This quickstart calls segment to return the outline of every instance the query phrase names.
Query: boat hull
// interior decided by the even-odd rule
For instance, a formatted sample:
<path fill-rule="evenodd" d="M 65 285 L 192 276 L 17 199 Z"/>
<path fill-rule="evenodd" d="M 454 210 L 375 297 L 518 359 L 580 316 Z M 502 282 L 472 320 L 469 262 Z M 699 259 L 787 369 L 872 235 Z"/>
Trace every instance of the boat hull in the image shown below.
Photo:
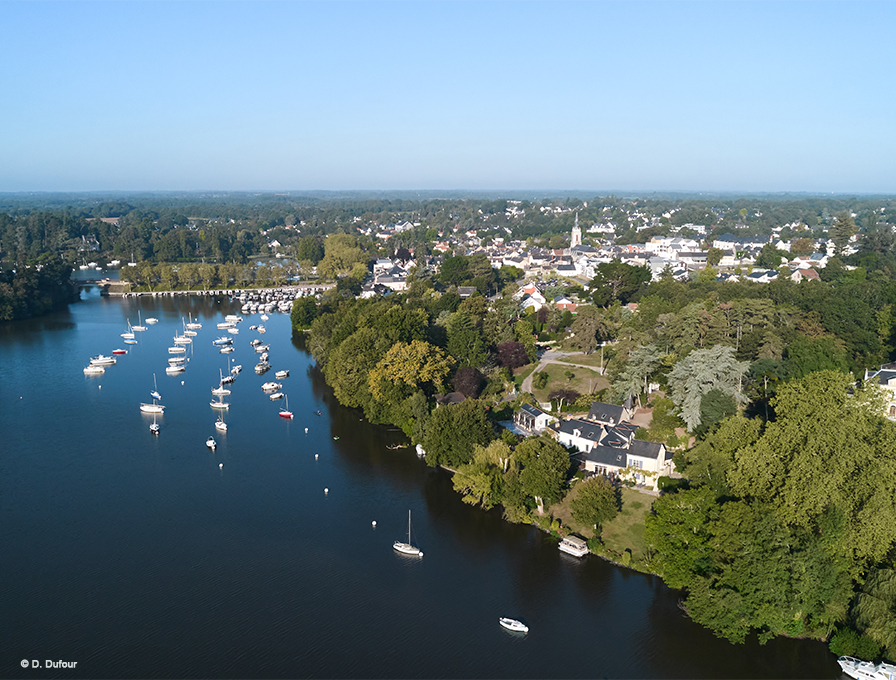
<path fill-rule="evenodd" d="M 393 549 L 398 552 L 406 555 L 423 557 L 422 551 L 410 544 L 397 541 L 393 543 Z"/>

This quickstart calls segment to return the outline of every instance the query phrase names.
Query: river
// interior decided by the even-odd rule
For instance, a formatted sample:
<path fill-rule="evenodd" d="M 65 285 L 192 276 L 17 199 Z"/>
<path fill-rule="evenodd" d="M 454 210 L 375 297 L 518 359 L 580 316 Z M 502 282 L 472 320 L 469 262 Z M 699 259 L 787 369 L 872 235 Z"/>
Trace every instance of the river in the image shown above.
<path fill-rule="evenodd" d="M 225 313 L 239 313 L 239 305 L 217 298 L 105 298 L 86 286 L 81 302 L 51 316 L 0 326 L 0 677 L 190 678 L 837 678 L 838 664 L 822 642 L 783 639 L 733 646 L 689 621 L 678 608 L 678 597 L 657 578 L 615 567 L 592 555 L 580 560 L 559 553 L 555 542 L 535 528 L 504 523 L 499 509 L 486 512 L 462 503 L 445 471 L 430 468 L 409 449 L 386 448 L 405 441 L 398 430 L 368 425 L 357 411 L 339 407 L 300 340 L 292 338 L 288 316 L 246 317 L 233 337 L 235 352 L 224 356 L 212 344 Z M 291 371 L 282 382 L 294 420 L 277 417 L 283 401 L 270 401 L 259 387 L 274 376 L 253 373 L 257 357 L 249 343 L 256 336 L 269 344 L 272 367 Z M 229 365 L 244 366 L 232 387 L 226 434 L 215 431 L 210 389 Z M 167 350 L 189 316 L 203 324 L 186 354 L 188 370 L 178 376 L 166 376 Z M 154 376 L 165 408 L 159 437 L 148 432 L 152 418 L 138 410 L 153 388 Z M 129 349 L 99 378 L 82 374 L 91 356 Z M 407 539 L 408 510 L 423 558 L 409 558 L 393 552 L 392 541 Z M 127 346 L 119 335 L 139 316 L 159 318 Z M 525 637 L 499 628 L 499 616 L 519 617 L 531 627 Z M 45 668 L 46 660 L 76 663 L 75 668 Z M 268 330 L 263 336 L 247 327 L 261 322 Z M 204 445 L 210 435 L 218 441 L 214 453 Z"/>

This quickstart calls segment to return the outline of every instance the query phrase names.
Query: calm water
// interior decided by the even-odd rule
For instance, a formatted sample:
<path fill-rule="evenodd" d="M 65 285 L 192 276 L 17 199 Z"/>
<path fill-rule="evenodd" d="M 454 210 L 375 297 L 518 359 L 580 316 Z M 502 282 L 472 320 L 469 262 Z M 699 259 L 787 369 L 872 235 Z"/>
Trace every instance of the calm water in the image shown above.
<path fill-rule="evenodd" d="M 836 661 L 822 643 L 789 640 L 734 646 L 713 637 L 680 614 L 676 595 L 657 579 L 610 566 L 598 558 L 568 559 L 541 531 L 502 522 L 499 511 L 484 512 L 461 503 L 446 473 L 428 468 L 410 449 L 388 450 L 402 434 L 363 423 L 358 413 L 338 406 L 307 353 L 293 343 L 287 316 L 247 317 L 234 339 L 235 353 L 223 356 L 210 343 L 223 333 L 214 325 L 239 309 L 224 299 L 107 300 L 86 288 L 83 302 L 50 317 L 0 327 L 0 677 L 195 678 L 465 678 L 756 678 L 839 677 Z M 291 371 L 282 382 L 295 420 L 285 421 L 259 386 L 274 375 L 257 376 L 251 338 L 269 343 L 272 367 Z M 188 353 L 188 370 L 177 377 L 166 376 L 167 348 L 189 314 L 204 324 Z M 229 358 L 245 368 L 231 388 L 227 434 L 215 432 L 211 391 Z M 153 387 L 154 373 L 166 408 L 158 438 L 147 431 L 152 418 L 138 411 Z M 120 347 L 131 350 L 97 379 L 82 375 L 90 357 Z M 406 535 L 409 508 L 423 560 L 396 555 L 390 544 Z M 161 319 L 126 346 L 119 336 L 139 313 Z M 21 659 L 77 661 L 75 670 L 21 669 Z M 523 618 L 532 630 L 524 638 L 499 628 L 498 616 Z M 247 326 L 263 322 L 269 331 L 261 337 Z M 210 434 L 219 442 L 214 454 L 203 444 Z"/>

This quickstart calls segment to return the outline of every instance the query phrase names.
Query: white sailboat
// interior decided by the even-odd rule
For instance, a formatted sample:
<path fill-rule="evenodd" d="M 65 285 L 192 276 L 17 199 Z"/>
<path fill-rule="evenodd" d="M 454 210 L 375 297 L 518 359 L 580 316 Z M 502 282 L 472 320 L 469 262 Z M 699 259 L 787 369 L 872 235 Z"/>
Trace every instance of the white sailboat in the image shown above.
<path fill-rule="evenodd" d="M 217 417 L 218 418 L 215 423 L 215 427 L 218 431 L 226 433 L 227 429 L 227 425 L 223 418 L 223 413 Z"/>
<path fill-rule="evenodd" d="M 406 542 L 395 541 L 392 546 L 395 550 L 404 554 L 422 557 L 423 555 L 422 551 L 411 543 L 411 512 L 409 509 L 408 526 L 408 541 Z"/>
<path fill-rule="evenodd" d="M 128 339 L 133 340 L 135 336 L 134 335 L 133 329 L 131 325 L 128 319 L 128 331 L 120 334 L 123 339 Z"/>
<path fill-rule="evenodd" d="M 144 403 L 140 403 L 140 411 L 146 413 L 163 414 L 165 406 L 157 403 L 158 402 L 154 399 L 152 404 Z"/>
<path fill-rule="evenodd" d="M 154 390 L 150 393 L 154 400 L 158 400 L 160 401 L 162 397 L 161 396 L 157 389 L 156 373 L 153 374 L 154 380 Z"/>
<path fill-rule="evenodd" d="M 138 325 L 132 326 L 130 330 L 140 332 L 147 330 L 146 326 L 142 325 L 141 317 L 141 313 L 138 309 Z"/>
<path fill-rule="evenodd" d="M 198 322 L 193 322 L 191 312 L 189 315 L 190 321 L 186 325 L 186 329 L 197 330 L 202 328 L 202 324 Z"/>
<path fill-rule="evenodd" d="M 213 395 L 221 397 L 231 394 L 231 391 L 227 388 L 225 386 L 224 378 L 221 369 L 219 369 L 219 373 L 220 377 L 219 386 L 211 390 Z"/>
<path fill-rule="evenodd" d="M 218 401 L 211 401 L 210 406 L 215 409 L 222 410 L 229 410 L 229 403 L 223 402 L 223 395 L 218 397 Z"/>

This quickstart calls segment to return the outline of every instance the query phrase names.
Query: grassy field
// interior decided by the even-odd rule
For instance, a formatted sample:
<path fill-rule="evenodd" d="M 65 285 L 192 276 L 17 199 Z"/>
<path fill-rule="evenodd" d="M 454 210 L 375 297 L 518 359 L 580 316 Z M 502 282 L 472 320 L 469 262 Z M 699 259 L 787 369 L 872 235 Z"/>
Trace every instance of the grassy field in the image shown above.
<path fill-rule="evenodd" d="M 550 392 L 560 389 L 570 389 L 582 394 L 590 394 L 609 386 L 609 381 L 597 372 L 586 368 L 570 367 L 557 364 L 547 364 L 544 370 L 549 375 L 549 381 L 546 387 L 542 389 L 533 389 L 534 396 L 539 402 L 547 401 Z M 571 371 L 573 378 L 567 378 L 564 374 Z"/>
<path fill-rule="evenodd" d="M 646 550 L 643 537 L 645 519 L 650 510 L 655 497 L 622 487 L 622 509 L 617 517 L 602 527 L 601 538 L 606 548 L 613 553 L 621 555 L 626 549 L 630 550 L 635 561 L 645 560 Z M 567 527 L 573 532 L 587 539 L 594 536 L 593 527 L 580 525 L 572 519 L 569 503 L 576 493 L 576 482 L 563 501 L 550 507 L 549 511 L 552 517 L 561 521 L 562 525 Z"/>
<path fill-rule="evenodd" d="M 566 363 L 577 364 L 592 366 L 599 368 L 601 365 L 601 354 L 599 350 L 598 351 L 590 354 L 584 354 L 580 353 L 557 359 L 558 361 Z M 604 356 L 603 366 L 606 366 L 606 356 Z"/>

